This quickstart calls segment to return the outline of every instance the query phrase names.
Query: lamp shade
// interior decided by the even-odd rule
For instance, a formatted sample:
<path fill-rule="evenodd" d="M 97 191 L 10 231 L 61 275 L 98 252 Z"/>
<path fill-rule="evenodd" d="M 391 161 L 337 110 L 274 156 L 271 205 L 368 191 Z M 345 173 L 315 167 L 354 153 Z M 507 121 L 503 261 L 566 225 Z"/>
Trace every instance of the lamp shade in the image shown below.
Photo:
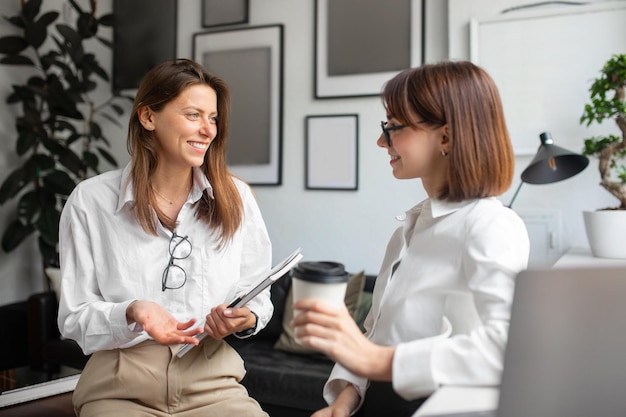
<path fill-rule="evenodd" d="M 547 184 L 557 182 L 571 177 L 577 174 L 586 168 L 589 163 L 589 159 L 583 155 L 573 153 L 563 148 L 554 145 L 551 134 L 547 132 L 540 133 L 541 144 L 532 161 L 521 174 L 521 182 L 516 190 L 508 207 L 511 207 L 517 196 L 521 187 L 524 183 L 537 184 Z"/>
<path fill-rule="evenodd" d="M 585 156 L 571 152 L 563 148 L 554 145 L 550 132 L 544 132 L 540 134 L 541 144 L 534 158 L 521 175 L 522 182 L 533 184 L 545 184 L 557 182 L 571 177 L 577 174 L 586 168 L 589 163 L 589 159 Z"/>

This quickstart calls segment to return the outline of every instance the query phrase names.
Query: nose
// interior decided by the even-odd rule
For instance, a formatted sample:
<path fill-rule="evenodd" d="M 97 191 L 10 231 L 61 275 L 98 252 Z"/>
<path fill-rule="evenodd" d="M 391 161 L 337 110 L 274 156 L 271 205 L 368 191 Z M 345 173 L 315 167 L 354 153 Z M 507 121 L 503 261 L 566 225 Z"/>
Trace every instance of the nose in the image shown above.
<path fill-rule="evenodd" d="M 383 133 L 381 133 L 378 138 L 376 143 L 379 147 L 383 148 L 387 148 L 389 147 Z"/>
<path fill-rule="evenodd" d="M 201 134 L 208 137 L 212 139 L 216 137 L 217 135 L 217 125 L 215 121 L 210 118 L 206 118 L 202 124 L 201 130 Z"/>

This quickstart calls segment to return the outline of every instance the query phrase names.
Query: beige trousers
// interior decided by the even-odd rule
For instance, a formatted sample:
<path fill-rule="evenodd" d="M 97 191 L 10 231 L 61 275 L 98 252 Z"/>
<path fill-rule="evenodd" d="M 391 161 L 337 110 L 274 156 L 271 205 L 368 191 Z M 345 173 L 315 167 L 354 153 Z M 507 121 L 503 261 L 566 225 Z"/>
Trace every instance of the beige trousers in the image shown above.
<path fill-rule="evenodd" d="M 245 374 L 242 358 L 226 342 L 205 338 L 199 346 L 194 348 L 181 358 L 176 357 L 179 345 L 168 347 L 152 341 L 147 341 L 130 348 L 101 351 L 93 354 L 83 371 L 73 395 L 73 404 L 77 417 L 146 417 L 150 416 L 165 417 L 225 416 L 252 417 L 268 416 L 254 399 L 250 398 L 246 390 L 239 382 Z"/>

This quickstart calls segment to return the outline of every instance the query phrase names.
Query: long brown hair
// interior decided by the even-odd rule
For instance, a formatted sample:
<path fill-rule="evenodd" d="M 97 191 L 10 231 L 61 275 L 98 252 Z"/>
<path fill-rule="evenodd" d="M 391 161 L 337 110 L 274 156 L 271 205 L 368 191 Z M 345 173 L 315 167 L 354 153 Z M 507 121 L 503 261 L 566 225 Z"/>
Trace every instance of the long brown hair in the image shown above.
<path fill-rule="evenodd" d="M 454 201 L 500 195 L 508 189 L 513 179 L 514 165 L 514 155 L 499 92 L 492 78 L 482 69 L 468 61 L 428 64 L 401 72 L 385 84 L 382 95 L 383 103 L 388 113 L 401 123 L 417 128 L 418 117 L 426 121 L 427 126 L 448 126 L 450 140 L 449 165 L 446 184 L 438 193 L 438 198 Z"/>
<path fill-rule="evenodd" d="M 176 59 L 163 62 L 154 67 L 145 75 L 137 92 L 130 118 L 127 142 L 127 148 L 131 156 L 132 179 L 134 188 L 135 211 L 142 228 L 148 233 L 156 235 L 157 226 L 154 217 L 154 209 L 159 219 L 168 227 L 173 228 L 172 220 L 159 211 L 154 202 L 150 179 L 158 164 L 156 142 L 153 138 L 153 132 L 146 130 L 139 121 L 138 110 L 144 107 L 148 107 L 155 112 L 161 111 L 165 105 L 176 98 L 184 90 L 193 85 L 206 85 L 215 90 L 217 97 L 217 134 L 208 149 L 203 163 L 200 168 L 212 184 L 214 199 L 210 198 L 205 191 L 203 197 L 199 200 L 196 215 L 217 231 L 220 247 L 233 237 L 242 222 L 243 208 L 241 198 L 226 165 L 226 147 L 229 133 L 230 93 L 225 82 L 220 78 L 208 72 L 196 62 L 186 59 Z"/>

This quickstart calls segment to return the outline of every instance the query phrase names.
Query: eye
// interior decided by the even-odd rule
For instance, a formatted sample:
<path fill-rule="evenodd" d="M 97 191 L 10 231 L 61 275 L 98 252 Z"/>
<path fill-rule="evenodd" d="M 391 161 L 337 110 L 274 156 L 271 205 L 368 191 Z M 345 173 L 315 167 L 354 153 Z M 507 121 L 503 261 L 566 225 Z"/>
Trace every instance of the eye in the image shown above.
<path fill-rule="evenodd" d="M 196 119 L 200 117 L 199 113 L 197 112 L 190 112 L 192 113 L 188 113 L 187 116 L 188 117 L 191 119 Z"/>
<path fill-rule="evenodd" d="M 212 124 L 216 124 L 218 120 L 217 116 L 213 116 L 209 118 L 209 119 Z"/>

